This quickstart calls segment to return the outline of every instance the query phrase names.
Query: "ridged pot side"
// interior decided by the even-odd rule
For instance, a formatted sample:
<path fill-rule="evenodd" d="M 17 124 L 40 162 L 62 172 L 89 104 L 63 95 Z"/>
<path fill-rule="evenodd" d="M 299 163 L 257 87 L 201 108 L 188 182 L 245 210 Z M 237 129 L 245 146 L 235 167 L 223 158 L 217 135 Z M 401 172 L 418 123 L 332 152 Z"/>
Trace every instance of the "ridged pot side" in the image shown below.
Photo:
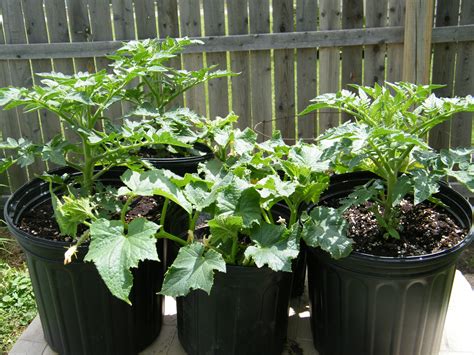
<path fill-rule="evenodd" d="M 311 306 L 311 322 L 314 344 L 321 355 L 332 354 L 399 354 L 435 354 L 439 352 L 440 344 L 455 271 L 455 263 L 462 250 L 469 245 L 474 236 L 472 225 L 472 208 L 464 198 L 446 185 L 442 185 L 437 196 L 448 206 L 448 210 L 461 226 L 471 230 L 461 243 L 450 249 L 439 253 L 416 257 L 396 258 L 376 256 L 355 252 L 346 258 L 335 260 L 320 249 L 308 248 L 308 283 Z M 358 173 L 337 177 L 322 200 L 341 197 L 351 192 L 353 188 L 368 181 L 372 175 Z"/>
<path fill-rule="evenodd" d="M 148 261 L 140 263 L 138 268 L 133 270 L 134 282 L 130 297 L 132 307 L 111 295 L 92 263 L 84 263 L 83 259 L 87 251 L 87 246 L 80 246 L 78 254 L 78 258 L 68 265 L 63 265 L 64 253 L 70 243 L 60 242 L 38 238 L 30 235 L 19 229 L 17 225 L 25 212 L 50 199 L 47 183 L 35 178 L 15 192 L 10 198 L 5 206 L 5 218 L 8 228 L 18 241 L 25 253 L 40 317 L 46 341 L 53 350 L 61 354 L 136 354 L 153 342 L 160 332 L 162 319 L 162 297 L 157 295 L 163 279 L 162 263 Z M 117 183 L 124 169 L 118 169 L 104 174 L 102 181 L 106 183 Z M 158 253 L 162 255 L 162 243 L 158 243 Z M 61 168 L 60 173 L 68 171 Z"/>
<path fill-rule="evenodd" d="M 194 291 L 184 297 L 177 297 L 178 327 L 178 334 L 181 344 L 188 354 L 193 355 L 213 354 L 232 355 L 242 354 L 251 355 L 259 355 L 263 354 L 276 355 L 282 353 L 286 339 L 288 320 L 288 309 L 291 290 L 292 274 L 284 272 L 276 272 L 266 268 L 246 267 L 227 265 L 227 273 L 216 273 L 213 287 L 209 295 L 203 291 Z"/>

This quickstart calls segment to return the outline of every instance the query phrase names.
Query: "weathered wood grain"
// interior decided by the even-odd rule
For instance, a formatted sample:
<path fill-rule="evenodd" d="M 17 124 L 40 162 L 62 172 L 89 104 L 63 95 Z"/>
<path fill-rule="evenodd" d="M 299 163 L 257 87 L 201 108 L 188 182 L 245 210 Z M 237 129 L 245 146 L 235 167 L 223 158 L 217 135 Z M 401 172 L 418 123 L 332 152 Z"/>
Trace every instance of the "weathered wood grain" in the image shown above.
<path fill-rule="evenodd" d="M 301 112 L 317 94 L 317 48 L 304 48 L 302 49 L 297 49 L 297 94 L 296 98 L 297 104 L 297 112 Z M 298 0 L 296 4 L 296 31 L 317 31 L 318 6 L 316 1 L 308 0 Z M 311 113 L 304 116 L 298 116 L 297 120 L 298 138 L 308 140 L 315 137 L 317 125 L 316 119 L 317 113 Z"/>
<path fill-rule="evenodd" d="M 114 35 L 113 33 L 111 15 L 111 8 L 108 0 L 88 0 L 89 4 L 89 10 L 91 21 L 91 37 L 92 41 L 102 41 L 113 40 Z M 106 116 L 110 118 L 113 123 L 121 123 L 122 111 L 122 104 L 118 102 L 112 105 L 105 113 Z M 111 61 L 104 57 L 95 57 L 96 67 L 97 71 L 106 69 L 109 73 L 113 71 L 110 66 Z"/>
<path fill-rule="evenodd" d="M 436 91 L 437 95 L 443 97 L 450 97 L 453 95 L 454 75 L 456 52 L 457 46 L 453 43 L 433 44 L 433 52 L 432 83 L 437 84 L 444 84 L 446 86 Z M 458 23 L 459 0 L 438 0 L 436 12 L 437 13 L 435 26 L 438 27 L 457 25 Z M 429 133 L 429 145 L 436 149 L 448 148 L 450 143 L 451 126 L 451 122 L 445 122 L 432 129 Z"/>
<path fill-rule="evenodd" d="M 239 116 L 238 127 L 242 129 L 251 126 L 251 100 L 250 77 L 250 60 L 248 51 L 230 52 L 230 69 L 239 75 L 231 78 L 232 104 L 232 110 Z M 248 34 L 249 28 L 249 16 L 247 6 L 249 1 L 245 0 L 227 0 L 228 25 L 229 35 Z"/>
<path fill-rule="evenodd" d="M 137 35 L 138 39 L 155 38 L 157 37 L 157 24 L 155 14 L 155 4 L 154 0 L 134 0 L 134 4 L 137 29 Z"/>
<path fill-rule="evenodd" d="M 1 2 L 4 22 L 5 40 L 8 43 L 27 43 L 24 19 L 22 11 L 22 5 L 21 1 L 15 0 L 6 0 Z M 22 137 L 36 143 L 42 143 L 43 141 L 38 113 L 36 112 L 25 113 L 21 107 L 14 110 L 17 112 L 20 128 L 20 130 L 14 134 L 14 138 Z M 31 68 L 29 60 L 20 60 L 16 61 L 11 61 L 9 65 L 11 81 L 11 86 L 24 87 L 31 87 L 33 83 Z M 44 162 L 36 160 L 33 164 L 28 167 L 28 172 L 30 176 L 44 172 L 47 168 Z M 15 185 L 18 181 L 12 181 Z"/>
<path fill-rule="evenodd" d="M 362 84 L 362 58 L 363 46 L 351 46 L 349 47 L 343 47 L 341 55 L 342 59 L 341 69 L 342 73 L 341 78 L 341 89 L 353 90 L 348 84 Z M 342 28 L 346 29 L 363 28 L 363 0 L 343 0 L 342 15 Z M 349 120 L 350 116 L 346 113 L 342 112 L 341 115 L 341 121 L 344 122 Z"/>
<path fill-rule="evenodd" d="M 176 38 L 180 37 L 179 28 L 178 8 L 177 4 L 177 0 L 169 0 L 167 1 L 157 1 L 158 23 L 159 34 L 160 38 L 172 37 Z M 170 108 L 183 106 L 184 102 L 184 97 L 181 95 L 176 98 L 169 104 Z M 174 59 L 170 60 L 170 66 L 177 69 L 181 69 L 181 56 Z"/>
<path fill-rule="evenodd" d="M 434 0 L 406 0 L 405 31 L 404 41 L 403 74 L 403 80 L 405 81 L 423 84 L 427 84 L 430 80 L 431 58 L 431 44 Z"/>
<path fill-rule="evenodd" d="M 340 57 L 339 48 L 320 48 L 319 53 L 319 94 L 334 92 L 339 91 Z M 325 30 L 340 29 L 341 23 L 341 10 L 339 1 L 324 0 L 320 0 L 320 26 L 321 30 Z M 337 126 L 340 120 L 338 111 L 326 109 L 318 113 L 319 117 L 319 133 L 323 132 L 329 128 Z"/>
<path fill-rule="evenodd" d="M 201 20 L 200 16 L 196 16 L 200 11 L 199 1 L 178 1 L 179 8 L 181 36 L 196 37 L 201 36 Z M 185 103 L 187 107 L 202 115 L 206 115 L 206 105 L 205 84 L 199 85 L 185 92 Z M 191 70 L 197 70 L 203 68 L 203 54 L 201 53 L 193 54 L 183 55 L 183 61 L 184 69 Z"/>
<path fill-rule="evenodd" d="M 364 85 L 373 86 L 375 83 L 382 84 L 385 78 L 385 67 L 386 43 L 379 43 L 381 44 L 370 45 L 366 45 L 364 49 L 364 74 L 363 83 Z M 387 0 L 366 0 L 366 11 L 365 16 L 367 28 L 381 27 L 385 27 L 387 23 Z"/>
<path fill-rule="evenodd" d="M 457 58 L 456 63 L 454 95 L 459 96 L 473 95 L 474 90 L 474 42 L 458 44 Z M 451 147 L 455 148 L 460 147 L 470 147 L 472 138 L 472 113 L 463 113 L 458 115 L 452 120 L 451 131 Z M 474 2 L 470 1 L 462 1 L 460 12 L 460 24 L 462 25 L 470 23 L 474 23 Z"/>
<path fill-rule="evenodd" d="M 255 51 L 275 49 L 302 48 L 329 47 L 337 47 L 381 44 L 386 43 L 392 46 L 403 42 L 403 27 L 398 27 L 345 30 L 312 31 L 304 32 L 255 34 L 247 35 L 237 35 L 212 37 L 193 37 L 206 43 L 202 46 L 191 46 L 184 50 L 184 53 L 206 53 L 228 51 L 234 52 L 251 50 Z M 122 45 L 122 41 L 97 41 L 99 42 L 35 44 L 28 45 L 22 44 L 4 45 L 0 54 L 0 60 L 42 59 L 47 58 L 80 58 L 94 56 L 104 56 L 110 54 Z M 433 29 L 432 43 L 470 42 L 474 40 L 474 24 L 469 25 L 442 27 Z"/>
<path fill-rule="evenodd" d="M 282 49 L 280 50 L 274 50 L 274 66 L 275 106 L 274 110 L 276 118 L 276 129 L 280 130 L 287 143 L 295 143 L 295 86 L 294 77 L 295 71 L 294 60 L 294 49 Z M 278 33 L 293 32 L 293 0 L 273 0 L 272 4 L 273 8 L 273 32 Z"/>
<path fill-rule="evenodd" d="M 229 106 L 228 101 L 229 97 L 228 92 L 228 79 L 225 77 L 212 80 L 208 82 L 208 94 L 209 116 L 212 119 L 218 116 L 225 117 L 229 111 Z M 221 0 L 203 0 L 203 4 L 205 28 L 205 32 L 206 36 L 214 36 L 225 35 L 225 23 L 224 2 Z M 206 56 L 206 60 L 207 66 L 212 66 L 216 65 L 218 70 L 227 70 L 227 56 L 226 52 L 217 52 L 215 53 L 208 53 Z"/>
<path fill-rule="evenodd" d="M 387 57 L 386 80 L 390 82 L 402 81 L 403 55 L 403 44 L 397 44 L 387 44 Z M 388 21 L 388 27 L 397 26 L 404 26 L 405 6 L 405 0 L 389 0 L 388 3 L 389 10 L 388 11 L 389 16 Z"/>
<path fill-rule="evenodd" d="M 264 50 L 259 51 L 253 51 L 250 53 L 251 75 L 251 100 L 252 124 L 260 134 L 259 139 L 263 140 L 271 136 L 273 117 L 272 109 L 271 72 L 271 62 L 270 51 Z M 270 13 L 268 0 L 262 0 L 260 1 L 249 1 L 250 28 L 249 29 L 250 33 L 266 33 L 270 32 Z"/>
<path fill-rule="evenodd" d="M 39 1 L 31 0 L 23 0 L 23 10 L 25 21 L 26 31 L 28 43 L 48 43 L 48 38 L 43 3 Z M 61 126 L 58 117 L 54 114 L 45 110 L 39 111 L 42 134 L 44 141 L 47 142 L 55 136 L 61 133 Z M 40 78 L 34 75 L 35 73 L 52 72 L 52 64 L 51 59 L 31 60 L 31 66 L 33 73 L 33 82 L 36 84 L 40 84 Z"/>

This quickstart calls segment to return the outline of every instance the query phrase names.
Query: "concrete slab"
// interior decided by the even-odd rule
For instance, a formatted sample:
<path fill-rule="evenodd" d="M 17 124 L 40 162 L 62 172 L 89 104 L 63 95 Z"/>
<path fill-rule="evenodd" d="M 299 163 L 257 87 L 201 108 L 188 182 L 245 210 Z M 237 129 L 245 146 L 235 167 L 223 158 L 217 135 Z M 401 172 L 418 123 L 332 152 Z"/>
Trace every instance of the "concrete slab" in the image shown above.
<path fill-rule="evenodd" d="M 474 338 L 472 334 L 472 324 L 474 320 L 474 292 L 465 277 L 457 270 L 453 288 L 442 343 L 440 355 L 474 355 Z M 308 296 L 306 292 L 302 297 L 293 299 L 290 305 L 288 333 L 288 343 L 283 355 L 292 355 L 301 354 L 314 355 L 318 354 L 313 345 L 309 319 Z M 176 325 L 176 304 L 173 298 L 166 297 L 163 327 L 159 336 L 141 355 L 186 355 L 178 340 Z M 44 340 L 41 326 L 38 316 L 25 331 L 9 353 L 11 355 L 56 355 L 49 347 Z"/>

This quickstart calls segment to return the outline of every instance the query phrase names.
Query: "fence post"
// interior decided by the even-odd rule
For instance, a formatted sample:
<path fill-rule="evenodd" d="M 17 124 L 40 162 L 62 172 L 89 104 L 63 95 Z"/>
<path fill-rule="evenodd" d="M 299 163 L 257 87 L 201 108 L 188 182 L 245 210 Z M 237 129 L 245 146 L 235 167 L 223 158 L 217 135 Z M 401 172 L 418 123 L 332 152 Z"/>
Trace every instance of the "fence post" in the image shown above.
<path fill-rule="evenodd" d="M 431 53 L 431 44 L 433 21 L 434 0 L 406 0 L 405 28 L 404 41 L 403 70 L 403 80 L 415 83 L 424 84 L 429 83 L 430 77 Z"/>

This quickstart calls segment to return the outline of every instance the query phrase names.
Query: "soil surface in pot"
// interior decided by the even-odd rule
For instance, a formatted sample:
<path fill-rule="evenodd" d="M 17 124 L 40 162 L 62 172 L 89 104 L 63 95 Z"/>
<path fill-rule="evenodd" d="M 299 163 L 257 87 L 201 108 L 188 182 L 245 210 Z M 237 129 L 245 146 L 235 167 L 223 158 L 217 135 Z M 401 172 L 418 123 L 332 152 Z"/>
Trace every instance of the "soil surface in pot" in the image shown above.
<path fill-rule="evenodd" d="M 176 148 L 176 152 L 172 152 L 167 149 L 162 149 L 156 148 L 147 147 L 141 148 L 138 152 L 138 156 L 142 158 L 159 158 L 157 159 L 167 158 L 171 159 L 171 158 L 198 157 L 202 155 L 207 154 L 206 153 L 194 148 L 188 149 L 180 148 Z"/>
<path fill-rule="evenodd" d="M 399 207 L 399 229 L 400 239 L 384 237 L 384 232 L 380 229 L 373 211 L 373 206 L 371 202 L 349 208 L 344 215 L 348 223 L 348 236 L 354 239 L 353 250 L 364 253 L 381 256 L 396 257 L 401 257 L 425 255 L 434 253 L 449 249 L 462 241 L 467 234 L 467 230 L 459 227 L 450 214 L 438 206 L 430 202 L 424 202 L 414 205 L 411 199 L 403 199 Z M 339 201 L 330 201 L 329 205 L 338 205 Z"/>
<path fill-rule="evenodd" d="M 18 227 L 22 230 L 31 235 L 41 238 L 52 240 L 68 242 L 72 242 L 73 238 L 69 236 L 64 236 L 60 235 L 59 227 L 55 220 L 52 206 L 50 199 L 42 204 L 24 214 L 21 219 Z M 153 221 L 158 221 L 161 215 L 163 199 L 157 196 L 149 197 L 139 197 L 130 205 L 130 209 L 125 216 L 128 223 L 136 218 L 143 217 Z M 86 230 L 86 226 L 79 226 L 78 231 L 79 236 Z M 120 217 L 118 213 L 112 216 L 112 219 L 119 219 Z"/>

